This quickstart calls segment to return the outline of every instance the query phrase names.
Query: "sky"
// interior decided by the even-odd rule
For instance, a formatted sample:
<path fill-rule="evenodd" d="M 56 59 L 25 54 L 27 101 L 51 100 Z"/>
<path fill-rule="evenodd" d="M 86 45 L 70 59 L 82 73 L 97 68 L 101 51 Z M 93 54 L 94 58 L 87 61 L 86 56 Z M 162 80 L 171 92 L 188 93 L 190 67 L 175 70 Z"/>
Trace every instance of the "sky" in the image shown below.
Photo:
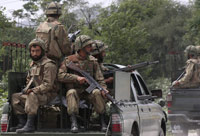
<path fill-rule="evenodd" d="M 5 14 L 9 17 L 11 17 L 11 14 L 13 10 L 16 10 L 22 8 L 22 6 L 24 2 L 23 2 L 19 0 L 1 0 L 0 2 L 0 6 L 6 7 L 6 11 Z M 92 4 L 101 3 L 103 7 L 104 6 L 107 6 L 111 4 L 113 0 L 88 0 L 90 4 Z M 189 0 L 174 0 L 177 1 L 183 4 L 187 4 Z"/>

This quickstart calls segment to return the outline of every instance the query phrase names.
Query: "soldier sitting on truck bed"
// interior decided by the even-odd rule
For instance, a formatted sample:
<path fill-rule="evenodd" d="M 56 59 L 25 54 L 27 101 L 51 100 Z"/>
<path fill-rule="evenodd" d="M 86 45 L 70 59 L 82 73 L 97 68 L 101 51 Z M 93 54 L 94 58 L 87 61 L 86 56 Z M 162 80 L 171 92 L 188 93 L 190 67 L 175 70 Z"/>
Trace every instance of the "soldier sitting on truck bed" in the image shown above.
<path fill-rule="evenodd" d="M 27 77 L 27 85 L 25 89 L 23 89 L 23 92 L 18 93 L 14 93 L 12 96 L 12 105 L 14 113 L 17 115 L 18 121 L 18 125 L 15 127 L 10 128 L 10 131 L 16 131 L 17 133 L 32 132 L 35 130 L 34 122 L 37 114 L 38 108 L 40 105 L 44 105 L 55 98 L 57 95 L 57 90 L 55 83 L 56 76 L 57 70 L 56 62 L 47 58 L 45 55 L 44 42 L 40 39 L 35 39 L 30 42 L 29 46 L 30 56 L 33 61 L 30 66 L 31 67 Z M 34 84 L 34 88 L 30 88 L 30 87 L 32 83 Z M 27 122 L 26 119 L 26 114 L 27 116 Z"/>
<path fill-rule="evenodd" d="M 92 103 L 96 112 L 101 115 L 100 116 L 101 128 L 102 131 L 106 131 L 106 125 L 104 120 L 105 106 L 105 102 L 102 96 L 106 95 L 98 89 L 94 89 L 89 95 L 89 93 L 85 91 L 87 89 L 88 85 L 86 81 L 86 78 L 82 76 L 77 72 L 68 68 L 67 65 L 71 62 L 75 63 L 75 65 L 86 72 L 88 72 L 102 87 L 106 88 L 106 83 L 105 85 L 104 79 L 97 61 L 94 57 L 90 55 L 90 53 L 92 49 L 92 45 L 94 41 L 88 36 L 86 35 L 82 35 L 78 37 L 77 37 L 75 41 L 75 48 L 76 54 L 66 57 L 64 61 L 62 63 L 60 69 L 59 67 L 58 79 L 60 82 L 65 83 L 67 90 L 66 98 L 68 107 L 67 106 L 67 111 L 70 116 L 71 124 L 71 132 L 76 133 L 78 132 L 78 126 L 76 116 L 79 112 L 79 100 L 81 99 L 85 99 Z"/>
<path fill-rule="evenodd" d="M 187 63 L 187 66 L 186 67 L 184 76 L 180 79 L 173 82 L 172 85 L 173 88 L 196 88 L 200 87 L 200 58 L 199 59 L 200 54 L 197 53 L 197 47 L 196 47 L 192 45 L 188 45 L 190 46 L 186 47 L 185 51 L 184 51 L 186 56 L 187 56 L 188 59 L 186 63 Z"/>
<path fill-rule="evenodd" d="M 106 49 L 109 47 L 102 42 L 103 41 L 96 40 L 95 39 L 94 44 L 92 44 L 93 51 L 92 49 L 91 55 L 95 57 L 97 60 L 99 64 L 100 68 L 102 72 L 109 71 L 109 69 L 104 66 L 103 63 L 104 58 L 106 55 Z M 114 83 L 113 82 L 113 76 L 107 78 L 103 77 L 105 78 L 104 80 L 107 85 L 111 86 L 110 84 Z"/>

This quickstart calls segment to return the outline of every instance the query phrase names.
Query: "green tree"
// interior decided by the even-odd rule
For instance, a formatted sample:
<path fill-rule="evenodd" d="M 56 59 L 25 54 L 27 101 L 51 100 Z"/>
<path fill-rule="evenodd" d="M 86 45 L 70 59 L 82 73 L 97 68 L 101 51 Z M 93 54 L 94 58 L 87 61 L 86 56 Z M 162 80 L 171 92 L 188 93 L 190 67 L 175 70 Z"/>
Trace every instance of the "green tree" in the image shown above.
<path fill-rule="evenodd" d="M 188 19 L 187 26 L 187 32 L 185 36 L 185 41 L 189 41 L 193 44 L 198 45 L 200 44 L 200 37 L 199 39 L 200 35 L 200 13 L 199 15 L 200 11 L 200 0 L 194 0 L 194 3 L 189 6 L 190 11 L 191 9 L 192 15 L 191 13 L 191 18 Z"/>
<path fill-rule="evenodd" d="M 184 36 L 187 31 L 186 29 L 187 19 L 191 17 L 191 12 L 189 8 L 188 7 L 184 5 L 180 5 L 180 4 L 170 0 L 166 0 L 168 1 L 164 1 L 156 8 L 155 6 L 155 10 L 154 14 L 151 18 L 147 19 L 143 22 L 143 25 L 146 29 L 150 36 L 149 38 L 149 42 L 152 43 L 150 49 L 152 57 L 155 60 L 160 60 L 160 65 L 152 72 L 156 75 L 163 76 L 167 76 L 169 77 L 171 72 L 176 70 L 184 65 L 183 53 L 184 47 L 190 43 L 189 41 L 184 41 Z"/>
<path fill-rule="evenodd" d="M 126 64 L 124 65 L 130 64 L 134 64 L 151 58 L 151 56 L 148 52 L 149 46 L 150 48 L 150 44 L 148 41 L 149 36 L 145 28 L 142 28 L 141 24 L 142 24 L 143 19 L 148 16 L 149 12 L 143 12 L 146 11 L 146 7 L 140 4 L 140 1 L 136 0 L 126 0 L 122 2 L 121 1 L 120 5 L 112 5 L 101 13 L 100 18 L 100 25 L 99 27 L 101 31 L 102 35 L 102 40 L 106 42 L 109 46 L 109 49 L 107 57 L 107 61 L 113 63 Z"/>

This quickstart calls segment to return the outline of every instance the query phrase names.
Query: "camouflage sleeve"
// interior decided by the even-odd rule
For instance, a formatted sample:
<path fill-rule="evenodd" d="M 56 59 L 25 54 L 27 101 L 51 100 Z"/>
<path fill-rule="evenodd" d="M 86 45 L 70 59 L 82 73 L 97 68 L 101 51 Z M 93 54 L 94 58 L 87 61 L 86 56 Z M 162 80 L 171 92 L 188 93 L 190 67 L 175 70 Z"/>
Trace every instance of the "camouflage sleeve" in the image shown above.
<path fill-rule="evenodd" d="M 183 85 L 189 82 L 190 82 L 191 79 L 194 71 L 194 66 L 196 65 L 192 62 L 191 62 L 187 64 L 186 72 L 184 76 L 182 77 L 184 78 L 182 78 L 178 81 L 180 85 Z"/>
<path fill-rule="evenodd" d="M 94 75 L 96 80 L 102 87 L 106 89 L 107 87 L 105 83 L 103 75 L 99 65 L 95 60 L 94 64 L 95 62 L 95 71 L 94 69 L 95 74 L 96 75 Z"/>
<path fill-rule="evenodd" d="M 65 83 L 76 82 L 77 80 L 77 78 L 78 76 L 74 74 L 68 73 L 68 68 L 67 70 L 66 64 L 70 62 L 68 60 L 64 60 L 61 65 L 58 72 L 58 81 Z"/>
<path fill-rule="evenodd" d="M 30 75 L 30 71 L 29 70 L 26 78 L 26 86 L 28 84 L 31 79 Z"/>
<path fill-rule="evenodd" d="M 42 94 L 47 92 L 50 91 L 55 91 L 55 92 L 58 90 L 53 90 L 54 81 L 56 80 L 57 70 L 57 68 L 55 64 L 50 62 L 51 63 L 46 63 L 44 66 L 43 79 L 44 80 L 42 80 L 40 85 L 32 89 L 34 93 L 42 93 Z"/>
<path fill-rule="evenodd" d="M 68 35 L 63 25 L 58 25 L 58 27 L 55 31 L 55 34 L 59 45 L 62 52 L 65 56 L 67 56 L 71 54 L 71 45 L 69 40 L 68 39 Z"/>

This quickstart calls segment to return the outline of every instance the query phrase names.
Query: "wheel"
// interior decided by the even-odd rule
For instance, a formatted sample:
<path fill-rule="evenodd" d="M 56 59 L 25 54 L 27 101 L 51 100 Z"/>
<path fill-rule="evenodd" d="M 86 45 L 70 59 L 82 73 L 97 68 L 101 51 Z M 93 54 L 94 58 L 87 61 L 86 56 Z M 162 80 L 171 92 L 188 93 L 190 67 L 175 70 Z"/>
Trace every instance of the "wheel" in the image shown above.
<path fill-rule="evenodd" d="M 138 128 L 139 127 L 135 126 L 132 128 L 131 135 L 132 136 L 139 136 L 139 133 Z"/>

